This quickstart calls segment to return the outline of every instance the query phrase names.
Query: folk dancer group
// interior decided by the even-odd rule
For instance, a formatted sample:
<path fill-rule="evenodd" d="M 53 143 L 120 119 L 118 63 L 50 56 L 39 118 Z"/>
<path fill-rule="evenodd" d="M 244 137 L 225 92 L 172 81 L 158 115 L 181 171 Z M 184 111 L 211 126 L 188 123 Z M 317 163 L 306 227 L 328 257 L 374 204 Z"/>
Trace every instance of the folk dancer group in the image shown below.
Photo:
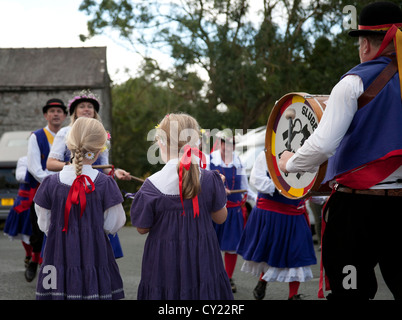
<path fill-rule="evenodd" d="M 300 299 L 299 284 L 312 278 L 311 265 L 316 263 L 311 233 L 303 200 L 289 200 L 280 195 L 270 179 L 263 153 L 258 156 L 250 177 L 250 184 L 259 192 L 256 197 L 250 189 L 241 164 L 233 149 L 235 141 L 221 133 L 220 139 L 221 147 L 210 154 L 209 159 L 199 149 L 199 124 L 190 115 L 173 113 L 165 116 L 159 124 L 156 139 L 165 166 L 146 180 L 134 197 L 130 212 L 132 225 L 142 234 L 147 234 L 137 299 L 232 299 L 236 288 L 232 277 L 238 253 L 245 259 L 241 269 L 259 277 L 254 293 L 256 299 L 264 298 L 267 281 L 289 282 L 289 299 Z M 400 67 L 402 60 L 396 48 L 402 49 L 402 10 L 393 3 L 376 2 L 365 7 L 360 14 L 358 30 L 351 31 L 350 36 L 359 37 L 361 64 L 349 71 L 334 88 L 319 126 L 296 153 L 284 152 L 279 163 L 282 172 L 311 171 L 329 158 L 325 182 L 333 183 L 333 191 L 323 211 L 322 261 L 330 299 L 372 299 L 377 289 L 374 267 L 379 262 L 386 284 L 396 299 L 401 299 L 402 281 L 395 255 L 401 241 L 397 231 L 402 219 L 398 211 L 402 204 L 402 127 Z M 124 297 L 123 283 L 115 260 L 118 238 L 106 236 L 116 234 L 126 221 L 121 194 L 113 177 L 92 168 L 93 163 L 107 163 L 104 152 L 109 137 L 100 121 L 93 116 L 100 108 L 89 95 L 75 98 L 69 106 L 71 114 L 89 101 L 91 111 L 76 117 L 62 139 L 67 149 L 60 148 L 53 152 L 52 141 L 57 132 L 62 132 L 61 125 L 67 112 L 63 102 L 57 99 L 50 99 L 43 110 L 48 123 L 47 127 L 34 132 L 30 139 L 28 157 L 27 184 L 22 184 L 19 196 L 6 224 L 6 231 L 11 237 L 23 233 L 28 265 L 26 277 L 31 282 L 36 273 L 43 242 L 34 240 L 35 232 L 41 230 L 46 236 L 41 267 L 53 266 L 58 269 L 57 286 L 44 287 L 39 280 L 36 294 L 38 299 L 119 299 Z M 349 290 L 343 286 L 344 266 L 353 266 L 358 274 L 356 288 Z M 190 132 L 185 142 L 169 134 L 173 122 L 180 132 Z M 52 156 L 61 163 L 53 175 L 46 168 L 46 160 Z M 246 195 L 257 202 L 249 215 L 244 205 Z M 117 178 L 130 179 L 129 173 L 124 170 L 115 171 Z M 385 81 L 380 87 L 377 80 L 379 73 Z M 29 212 L 33 216 L 31 230 L 28 222 Z M 393 69 L 391 76 L 385 75 L 389 69 Z"/>

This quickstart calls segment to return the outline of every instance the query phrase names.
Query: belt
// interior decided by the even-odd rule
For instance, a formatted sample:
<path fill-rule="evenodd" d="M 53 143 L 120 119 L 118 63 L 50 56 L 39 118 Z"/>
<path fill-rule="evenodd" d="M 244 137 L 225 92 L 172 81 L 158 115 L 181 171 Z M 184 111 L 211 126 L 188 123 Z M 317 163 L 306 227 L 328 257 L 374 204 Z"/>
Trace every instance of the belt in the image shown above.
<path fill-rule="evenodd" d="M 402 189 L 368 189 L 360 190 L 338 185 L 338 186 L 335 187 L 335 190 L 341 192 L 345 193 L 358 194 L 366 195 L 385 196 L 397 196 L 402 197 Z"/>

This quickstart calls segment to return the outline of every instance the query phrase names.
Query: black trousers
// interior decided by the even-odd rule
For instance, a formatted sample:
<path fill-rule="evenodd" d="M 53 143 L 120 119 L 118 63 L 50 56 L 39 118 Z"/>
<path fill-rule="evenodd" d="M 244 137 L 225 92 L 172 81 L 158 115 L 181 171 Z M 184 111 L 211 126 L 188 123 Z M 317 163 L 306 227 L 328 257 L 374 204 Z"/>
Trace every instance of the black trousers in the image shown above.
<path fill-rule="evenodd" d="M 30 208 L 30 218 L 32 229 L 32 233 L 30 237 L 30 243 L 33 249 L 34 254 L 35 253 L 40 253 L 41 251 L 44 237 L 44 233 L 40 230 L 37 221 L 37 217 L 35 209 L 35 205 L 33 202 Z"/>
<path fill-rule="evenodd" d="M 377 290 L 377 282 L 374 269 L 378 263 L 385 282 L 396 300 L 402 299 L 402 197 L 363 195 L 336 192 L 330 199 L 327 205 L 328 210 L 325 215 L 327 223 L 322 241 L 322 256 L 324 269 L 329 281 L 332 293 L 326 298 L 331 299 L 373 299 Z"/>

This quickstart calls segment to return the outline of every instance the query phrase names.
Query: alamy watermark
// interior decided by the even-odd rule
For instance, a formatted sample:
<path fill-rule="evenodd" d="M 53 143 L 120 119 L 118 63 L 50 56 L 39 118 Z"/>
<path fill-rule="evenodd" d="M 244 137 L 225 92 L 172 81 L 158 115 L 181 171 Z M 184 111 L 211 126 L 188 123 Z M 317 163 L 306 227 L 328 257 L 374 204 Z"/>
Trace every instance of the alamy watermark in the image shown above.
<path fill-rule="evenodd" d="M 342 269 L 343 274 L 345 274 L 347 275 L 343 278 L 342 285 L 345 290 L 353 289 L 357 289 L 357 271 L 355 266 L 351 265 L 347 265 Z"/>
<path fill-rule="evenodd" d="M 343 21 L 343 28 L 346 30 L 353 29 L 357 29 L 357 11 L 355 6 L 351 5 L 346 5 L 343 9 L 343 11 L 342 12 L 347 15 L 345 19 Z"/>
<path fill-rule="evenodd" d="M 241 165 L 244 167 L 252 166 L 261 148 L 257 149 L 256 146 L 261 144 L 261 141 L 257 141 L 254 135 L 246 135 L 256 129 L 249 129 L 245 131 L 242 129 L 234 129 L 236 130 L 226 129 L 222 130 L 216 129 L 202 129 L 200 134 L 196 129 L 188 128 L 179 132 L 177 121 L 170 121 L 170 132 L 166 132 L 162 129 L 158 127 L 149 131 L 147 135 L 147 141 L 155 142 L 148 148 L 147 155 L 147 159 L 150 164 L 164 164 L 166 161 L 163 156 L 163 152 L 169 154 L 169 159 L 177 158 L 183 153 L 184 145 L 188 144 L 191 147 L 195 147 L 199 149 L 205 154 L 207 162 L 209 162 L 209 154 L 213 151 L 221 150 L 221 144 L 225 141 L 225 147 L 222 151 L 224 157 L 230 160 L 234 151 L 239 155 L 248 152 L 247 160 Z M 198 163 L 199 159 L 192 157 L 192 163 Z M 236 147 L 240 139 L 241 141 L 241 147 Z"/>

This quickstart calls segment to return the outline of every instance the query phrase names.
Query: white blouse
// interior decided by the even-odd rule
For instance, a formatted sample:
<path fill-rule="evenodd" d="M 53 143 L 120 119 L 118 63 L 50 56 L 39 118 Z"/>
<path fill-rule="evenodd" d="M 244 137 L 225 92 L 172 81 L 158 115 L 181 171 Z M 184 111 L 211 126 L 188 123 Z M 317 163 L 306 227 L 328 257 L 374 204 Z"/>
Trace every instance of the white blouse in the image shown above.
<path fill-rule="evenodd" d="M 118 204 L 108 209 L 104 213 L 104 223 L 103 227 L 106 234 L 114 234 L 123 227 L 126 221 L 126 215 L 124 210 L 122 204 Z M 36 204 L 35 203 L 35 208 L 38 219 L 38 225 L 41 230 L 47 235 L 49 229 L 51 212 L 50 210 L 43 208 Z M 61 172 L 59 177 L 61 182 L 71 186 L 76 178 L 75 169 L 73 165 L 64 166 Z M 83 168 L 82 173 L 90 177 L 93 182 L 99 173 L 99 171 L 92 168 L 91 165 L 84 165 Z"/>
<path fill-rule="evenodd" d="M 254 187 L 258 191 L 262 193 L 271 195 L 272 196 L 275 191 L 275 185 L 271 179 L 268 175 L 268 171 L 266 159 L 264 151 L 261 151 L 259 155 L 258 155 L 251 171 L 250 178 L 250 185 Z"/>

